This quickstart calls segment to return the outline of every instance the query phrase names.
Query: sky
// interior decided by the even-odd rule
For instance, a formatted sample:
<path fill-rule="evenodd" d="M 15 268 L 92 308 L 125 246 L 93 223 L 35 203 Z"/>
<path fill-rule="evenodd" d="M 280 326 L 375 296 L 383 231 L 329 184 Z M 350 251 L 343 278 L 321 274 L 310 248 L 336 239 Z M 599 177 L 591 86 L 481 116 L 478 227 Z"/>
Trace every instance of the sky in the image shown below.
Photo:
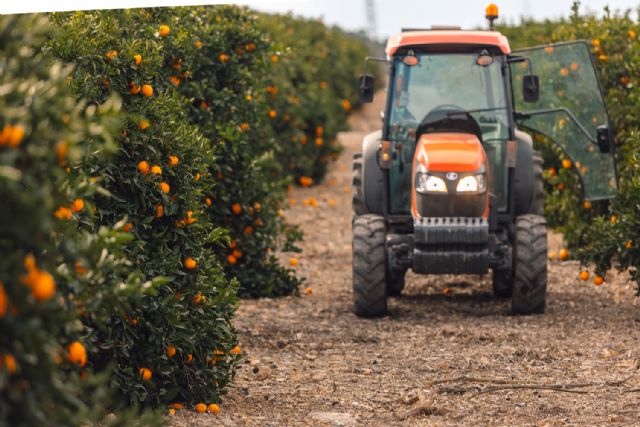
<path fill-rule="evenodd" d="M 399 31 L 402 27 L 421 28 L 437 25 L 457 25 L 466 29 L 485 26 L 484 9 L 491 2 L 487 0 L 372 0 L 375 5 L 378 38 L 383 39 Z M 366 28 L 365 0 L 247 0 L 236 2 L 248 5 L 259 10 L 269 12 L 290 12 L 307 17 L 322 18 L 327 24 L 335 24 L 349 30 L 360 30 Z M 568 16 L 571 10 L 572 0 L 507 0 L 502 2 L 494 0 L 500 10 L 499 22 L 518 22 L 522 15 L 539 19 Z M 640 0 L 582 0 L 580 10 L 601 13 L 604 6 L 609 5 L 611 10 L 637 9 L 640 5 Z"/>

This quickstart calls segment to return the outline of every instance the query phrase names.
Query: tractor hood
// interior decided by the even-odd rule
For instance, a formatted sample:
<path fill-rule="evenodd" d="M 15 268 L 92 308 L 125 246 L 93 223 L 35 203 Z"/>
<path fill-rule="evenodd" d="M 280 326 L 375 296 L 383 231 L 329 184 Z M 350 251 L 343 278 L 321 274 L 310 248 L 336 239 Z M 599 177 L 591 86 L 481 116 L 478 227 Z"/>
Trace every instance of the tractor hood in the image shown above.
<path fill-rule="evenodd" d="M 476 135 L 464 133 L 431 133 L 422 135 L 418 142 L 415 155 L 416 165 L 421 164 L 430 172 L 477 172 L 481 170 L 486 163 L 486 155 L 481 143 Z"/>

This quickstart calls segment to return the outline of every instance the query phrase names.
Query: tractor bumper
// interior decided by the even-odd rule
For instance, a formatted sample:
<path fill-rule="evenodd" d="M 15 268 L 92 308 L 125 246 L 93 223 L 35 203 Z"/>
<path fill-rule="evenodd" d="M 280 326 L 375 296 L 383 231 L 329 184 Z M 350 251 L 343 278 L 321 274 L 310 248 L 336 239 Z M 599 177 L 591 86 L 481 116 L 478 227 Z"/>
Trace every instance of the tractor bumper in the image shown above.
<path fill-rule="evenodd" d="M 413 271 L 419 274 L 484 274 L 488 272 L 490 256 L 489 247 L 489 224 L 487 220 L 479 217 L 431 217 L 415 219 L 414 226 Z"/>

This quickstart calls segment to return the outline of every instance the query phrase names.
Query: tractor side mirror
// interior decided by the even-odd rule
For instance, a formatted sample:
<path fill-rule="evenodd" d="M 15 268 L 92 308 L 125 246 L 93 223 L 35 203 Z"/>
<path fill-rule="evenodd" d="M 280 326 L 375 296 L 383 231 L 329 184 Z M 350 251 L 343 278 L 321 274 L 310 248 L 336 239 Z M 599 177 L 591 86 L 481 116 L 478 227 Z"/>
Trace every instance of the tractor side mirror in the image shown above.
<path fill-rule="evenodd" d="M 540 89 L 539 84 L 539 76 L 531 74 L 523 76 L 523 96 L 524 102 L 529 103 L 533 103 L 538 102 Z"/>
<path fill-rule="evenodd" d="M 375 77 L 370 74 L 362 74 L 359 79 L 359 98 L 362 103 L 370 103 L 373 101 L 375 86 Z"/>
<path fill-rule="evenodd" d="M 613 140 L 612 135 L 609 128 L 605 125 L 597 126 L 596 133 L 596 139 L 598 147 L 601 153 L 607 154 L 611 152 L 613 144 Z"/>

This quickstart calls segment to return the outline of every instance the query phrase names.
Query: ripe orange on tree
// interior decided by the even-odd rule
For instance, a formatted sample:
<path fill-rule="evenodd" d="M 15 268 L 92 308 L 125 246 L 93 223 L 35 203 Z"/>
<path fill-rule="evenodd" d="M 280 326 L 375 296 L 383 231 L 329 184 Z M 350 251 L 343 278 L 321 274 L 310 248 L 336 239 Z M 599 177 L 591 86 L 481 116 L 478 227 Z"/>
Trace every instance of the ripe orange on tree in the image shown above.
<path fill-rule="evenodd" d="M 179 164 L 179 160 L 177 156 L 173 155 L 171 155 L 169 156 L 169 160 L 168 162 L 169 166 L 175 166 Z"/>
<path fill-rule="evenodd" d="M 233 265 L 237 263 L 237 257 L 232 254 L 231 254 L 227 256 L 227 262 L 232 265 Z"/>
<path fill-rule="evenodd" d="M 195 268 L 196 268 L 197 263 L 196 262 L 193 258 L 189 257 L 188 257 L 183 260 L 183 266 L 188 270 L 192 270 Z"/>
<path fill-rule="evenodd" d="M 174 355 L 175 357 L 176 351 L 177 351 L 175 346 L 169 345 L 166 349 L 166 353 L 167 357 L 172 358 Z"/>
<path fill-rule="evenodd" d="M 0 319 L 3 318 L 6 312 L 8 304 L 8 298 L 4 288 L 4 286 L 2 282 L 0 282 Z"/>
<path fill-rule="evenodd" d="M 153 88 L 152 86 L 148 84 L 144 84 L 143 86 L 142 84 L 141 90 L 142 94 L 147 97 L 151 97 L 153 94 L 154 93 Z"/>
<path fill-rule="evenodd" d="M 570 169 L 572 165 L 572 162 L 568 159 L 564 159 L 562 162 L 562 164 L 563 168 L 568 169 Z"/>
<path fill-rule="evenodd" d="M 158 32 L 159 36 L 162 37 L 166 37 L 170 32 L 170 27 L 166 25 L 162 24 L 164 25 L 160 25 Z"/>
<path fill-rule="evenodd" d="M 138 171 L 144 175 L 148 174 L 149 170 L 149 164 L 148 162 L 143 160 L 144 161 L 140 161 L 137 166 Z"/>
<path fill-rule="evenodd" d="M 159 184 L 160 188 L 163 193 L 168 194 L 170 191 L 170 187 L 168 183 L 164 182 L 160 182 Z"/>
<path fill-rule="evenodd" d="M 242 212 L 242 208 L 240 204 L 238 203 L 234 203 L 231 208 L 232 212 L 236 215 L 238 215 Z"/>
<path fill-rule="evenodd" d="M 75 199 L 72 204 L 71 207 L 72 211 L 76 213 L 81 212 L 84 208 L 85 204 L 83 200 L 81 199 Z"/>
<path fill-rule="evenodd" d="M 83 344 L 79 341 L 75 341 L 67 346 L 67 354 L 66 359 L 71 363 L 76 364 L 83 368 L 87 362 L 87 357 L 86 350 Z"/>
<path fill-rule="evenodd" d="M 145 381 L 149 381 L 152 377 L 152 373 L 150 369 L 143 367 L 144 368 L 140 368 L 139 371 L 141 378 Z"/>
<path fill-rule="evenodd" d="M 153 166 L 152 166 L 150 170 L 152 174 L 157 175 L 162 174 L 162 170 L 159 166 L 155 165 Z"/>
<path fill-rule="evenodd" d="M 135 95 L 140 93 L 142 88 L 138 85 L 135 83 L 132 82 L 128 84 L 130 88 L 129 93 Z"/>
<path fill-rule="evenodd" d="M 142 62 L 142 56 L 139 54 L 137 54 L 133 56 L 135 64 L 138 65 L 140 65 Z"/>

